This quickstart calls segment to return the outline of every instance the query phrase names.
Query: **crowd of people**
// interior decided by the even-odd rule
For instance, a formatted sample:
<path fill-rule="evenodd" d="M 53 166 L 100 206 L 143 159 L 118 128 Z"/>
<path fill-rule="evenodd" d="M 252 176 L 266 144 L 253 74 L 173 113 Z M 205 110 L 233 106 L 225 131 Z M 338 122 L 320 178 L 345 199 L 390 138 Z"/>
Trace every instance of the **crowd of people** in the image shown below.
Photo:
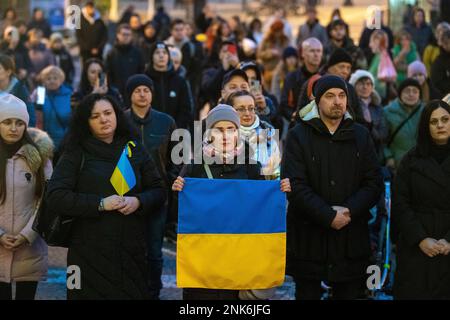
<path fill-rule="evenodd" d="M 47 208 L 71 218 L 67 264 L 80 266 L 82 289 L 67 289 L 67 299 L 160 299 L 164 237 L 176 243 L 178 198 L 187 178 L 280 180 L 280 190 L 287 194 L 287 272 L 296 282 L 296 299 L 321 299 L 323 283 L 332 288 L 333 299 L 357 299 L 365 296 L 366 266 L 375 263 L 381 219 L 391 217 L 395 264 L 393 290 L 394 299 L 450 299 L 450 146 L 450 22 L 444 13 L 433 27 L 426 20 L 425 10 L 417 6 L 410 10 L 401 30 L 392 30 L 383 21 L 380 29 L 364 28 L 357 45 L 350 37 L 349 26 L 339 9 L 335 9 L 327 26 L 320 23 L 316 7 L 306 9 L 306 22 L 298 27 L 297 37 L 282 8 L 263 21 L 258 18 L 245 22 L 237 15 L 229 19 L 221 17 L 209 3 L 192 23 L 168 15 L 162 6 L 147 23 L 131 7 L 124 12 L 115 30 L 115 38 L 109 46 L 108 27 L 92 1 L 88 1 L 82 9 L 80 29 L 75 31 L 81 64 L 80 81 L 76 81 L 75 61 L 62 33 L 53 31 L 40 8 L 35 9 L 30 23 L 20 20 L 13 8 L 6 10 L 0 23 L 0 299 L 12 299 L 12 283 L 16 283 L 15 299 L 34 299 L 38 282 L 45 279 L 48 267 L 48 247 L 33 228 L 39 204 L 45 200 Z M 194 133 L 198 122 L 205 137 L 199 148 L 193 147 L 192 159 L 197 152 L 203 156 L 202 163 L 176 163 L 172 158 L 175 145 L 171 135 L 179 128 Z M 137 184 L 124 196 L 117 195 L 109 180 L 126 145 L 130 150 L 130 162 Z M 239 290 L 184 288 L 183 299 L 239 299 Z M 385 206 L 385 181 L 392 181 L 392 206 Z M 245 164 L 235 162 L 243 154 Z"/>

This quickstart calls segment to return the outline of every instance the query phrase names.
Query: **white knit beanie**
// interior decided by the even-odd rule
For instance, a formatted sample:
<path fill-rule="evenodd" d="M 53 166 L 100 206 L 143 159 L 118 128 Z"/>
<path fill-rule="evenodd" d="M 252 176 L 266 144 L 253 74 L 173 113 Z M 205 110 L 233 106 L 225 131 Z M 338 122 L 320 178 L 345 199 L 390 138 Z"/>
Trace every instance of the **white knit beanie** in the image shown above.
<path fill-rule="evenodd" d="M 349 82 L 352 86 L 355 86 L 356 82 L 361 79 L 364 78 L 369 78 L 372 82 L 372 84 L 375 84 L 375 81 L 373 76 L 370 72 L 366 70 L 358 69 L 351 75 Z"/>
<path fill-rule="evenodd" d="M 29 116 L 26 104 L 20 99 L 11 94 L 0 94 L 0 122 L 4 121 L 4 120 L 13 118 L 21 120 L 28 126 L 29 122 Z"/>

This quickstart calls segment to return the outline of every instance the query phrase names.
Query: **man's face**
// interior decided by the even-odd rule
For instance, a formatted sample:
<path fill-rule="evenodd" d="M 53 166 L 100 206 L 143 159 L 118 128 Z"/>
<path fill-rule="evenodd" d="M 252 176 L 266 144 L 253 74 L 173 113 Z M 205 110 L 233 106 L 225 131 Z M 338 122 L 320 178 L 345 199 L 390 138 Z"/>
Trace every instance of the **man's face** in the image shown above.
<path fill-rule="evenodd" d="M 126 45 L 130 44 L 132 40 L 132 32 L 130 29 L 122 28 L 118 34 L 117 35 L 117 39 L 119 43 L 119 44 Z"/>
<path fill-rule="evenodd" d="M 176 41 L 181 41 L 184 39 L 185 35 L 185 25 L 181 23 L 174 25 L 171 32 L 172 35 Z"/>
<path fill-rule="evenodd" d="M 131 100 L 133 107 L 143 108 L 147 108 L 151 104 L 152 100 L 152 94 L 151 90 L 147 86 L 141 85 L 136 88 L 133 92 L 131 96 Z"/>
<path fill-rule="evenodd" d="M 307 21 L 313 23 L 311 22 L 315 22 L 317 18 L 317 13 L 314 11 L 309 11 L 307 14 Z"/>
<path fill-rule="evenodd" d="M 86 6 L 86 12 L 89 16 L 94 17 L 95 13 L 95 7 L 93 6 Z"/>
<path fill-rule="evenodd" d="M 229 96 L 230 94 L 234 92 L 243 90 L 248 91 L 250 90 L 248 82 L 243 78 L 239 76 L 235 76 L 231 78 L 231 80 L 227 83 L 226 83 L 222 90 L 221 97 L 226 100 Z"/>
<path fill-rule="evenodd" d="M 164 68 L 168 66 L 170 56 L 164 48 L 157 48 L 154 53 L 153 56 L 153 65 L 159 68 Z"/>
<path fill-rule="evenodd" d="M 336 40 L 340 41 L 344 39 L 346 35 L 346 29 L 344 25 L 336 25 L 331 31 L 331 37 Z"/>
<path fill-rule="evenodd" d="M 321 97 L 319 103 L 319 109 L 321 118 L 325 118 L 331 120 L 338 120 L 342 118 L 347 110 L 347 96 L 344 90 L 337 88 L 331 88 L 324 93 Z"/>
<path fill-rule="evenodd" d="M 130 19 L 130 23 L 129 21 L 130 27 L 134 30 L 139 30 L 137 29 L 141 28 L 141 22 L 139 17 L 137 16 L 132 16 Z"/>
<path fill-rule="evenodd" d="M 351 73 L 351 64 L 346 62 L 342 62 L 337 64 L 336 64 L 328 68 L 328 71 L 330 74 L 338 76 L 346 80 L 348 79 Z"/>
<path fill-rule="evenodd" d="M 302 56 L 305 64 L 310 66 L 319 67 L 322 59 L 323 51 L 322 46 L 318 44 L 313 44 L 311 45 L 303 48 Z"/>

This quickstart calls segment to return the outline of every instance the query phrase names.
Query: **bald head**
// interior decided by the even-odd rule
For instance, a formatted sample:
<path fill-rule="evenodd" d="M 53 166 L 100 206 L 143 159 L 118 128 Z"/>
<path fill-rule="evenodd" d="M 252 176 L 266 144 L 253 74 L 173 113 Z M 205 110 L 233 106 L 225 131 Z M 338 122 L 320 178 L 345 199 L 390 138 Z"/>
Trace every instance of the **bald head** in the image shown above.
<path fill-rule="evenodd" d="M 310 72 L 316 72 L 320 65 L 322 59 L 323 49 L 322 43 L 316 38 L 312 38 L 305 39 L 302 43 L 302 57 L 305 65 Z"/>

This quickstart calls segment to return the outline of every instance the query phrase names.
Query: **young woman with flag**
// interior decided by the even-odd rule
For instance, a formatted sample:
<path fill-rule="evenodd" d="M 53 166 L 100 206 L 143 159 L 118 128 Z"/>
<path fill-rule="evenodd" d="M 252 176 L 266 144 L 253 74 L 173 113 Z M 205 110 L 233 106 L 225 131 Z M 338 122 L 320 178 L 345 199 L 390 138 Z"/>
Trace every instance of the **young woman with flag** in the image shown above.
<path fill-rule="evenodd" d="M 218 179 L 239 179 L 258 180 L 263 179 L 261 172 L 261 167 L 259 163 L 252 164 L 248 153 L 249 149 L 239 137 L 240 119 L 238 114 L 233 107 L 224 104 L 220 104 L 209 112 L 206 121 L 206 138 L 203 144 L 202 155 L 202 164 L 193 164 L 185 165 L 181 171 L 179 176 L 175 181 L 172 187 L 173 191 L 180 192 L 183 190 L 185 183 L 184 177 Z M 208 289 L 198 288 L 185 288 L 183 291 L 183 300 L 237 300 L 239 297 L 239 290 Z M 290 193 L 291 189 L 289 179 L 285 179 L 280 182 L 281 191 Z M 215 196 L 220 197 L 220 189 Z M 244 157 L 245 162 L 238 161 Z"/>
<path fill-rule="evenodd" d="M 98 94 L 91 94 L 84 99 L 74 113 L 63 147 L 63 154 L 48 185 L 48 207 L 57 210 L 58 214 L 73 217 L 68 253 L 67 264 L 79 266 L 81 274 L 81 289 L 68 289 L 68 299 L 148 299 L 145 216 L 154 212 L 164 203 L 166 197 L 160 177 L 153 162 L 141 144 L 117 102 L 111 97 Z"/>

